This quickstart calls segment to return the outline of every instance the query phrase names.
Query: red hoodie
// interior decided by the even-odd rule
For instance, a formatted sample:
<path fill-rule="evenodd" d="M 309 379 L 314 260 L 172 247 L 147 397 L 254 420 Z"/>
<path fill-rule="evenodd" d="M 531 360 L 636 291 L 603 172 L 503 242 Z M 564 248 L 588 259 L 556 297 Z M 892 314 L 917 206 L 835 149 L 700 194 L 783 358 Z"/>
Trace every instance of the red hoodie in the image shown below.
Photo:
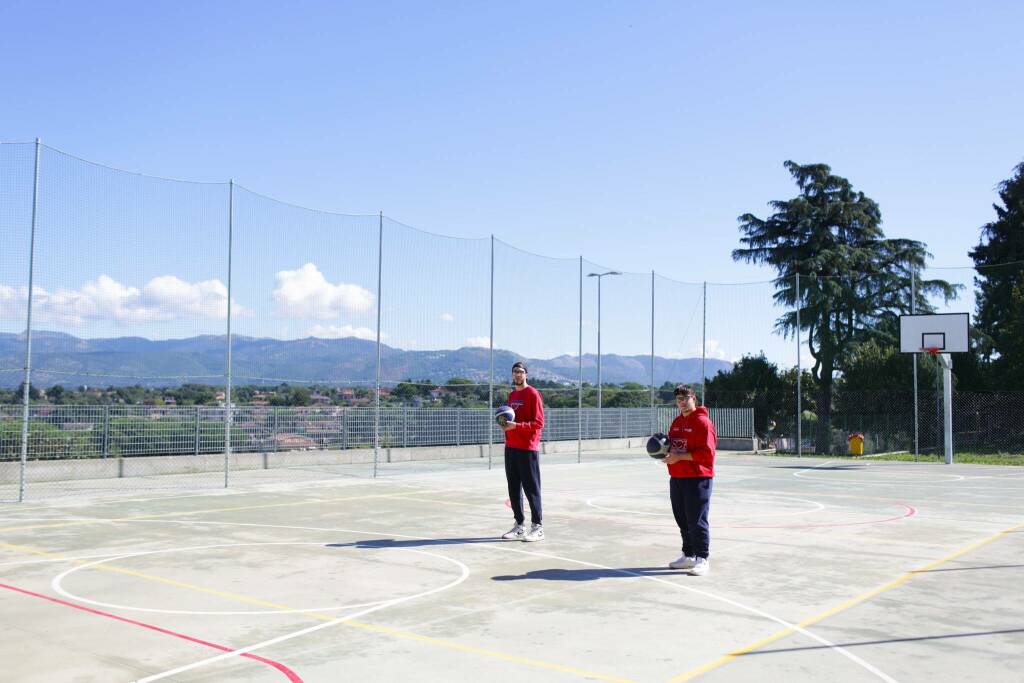
<path fill-rule="evenodd" d="M 669 430 L 670 454 L 690 453 L 693 461 L 681 461 L 667 466 L 670 476 L 676 478 L 714 477 L 714 462 L 717 443 L 716 429 L 705 407 L 699 406 L 687 416 L 680 415 L 675 418 Z"/>
<path fill-rule="evenodd" d="M 508 398 L 508 405 L 514 409 L 516 428 L 505 432 L 506 446 L 531 451 L 538 451 L 540 446 L 541 434 L 544 423 L 544 413 L 542 397 L 538 390 L 528 384 L 525 388 L 512 391 Z"/>

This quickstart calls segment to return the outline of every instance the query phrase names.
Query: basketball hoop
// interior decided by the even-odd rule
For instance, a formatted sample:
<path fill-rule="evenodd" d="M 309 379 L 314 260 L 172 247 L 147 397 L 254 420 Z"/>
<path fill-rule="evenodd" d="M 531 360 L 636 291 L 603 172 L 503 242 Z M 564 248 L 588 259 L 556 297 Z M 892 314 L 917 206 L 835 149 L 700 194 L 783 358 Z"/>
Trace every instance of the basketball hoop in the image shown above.
<path fill-rule="evenodd" d="M 930 355 L 944 368 L 951 368 L 949 357 L 942 348 L 936 347 L 922 347 L 920 350 L 921 353 L 926 353 Z"/>

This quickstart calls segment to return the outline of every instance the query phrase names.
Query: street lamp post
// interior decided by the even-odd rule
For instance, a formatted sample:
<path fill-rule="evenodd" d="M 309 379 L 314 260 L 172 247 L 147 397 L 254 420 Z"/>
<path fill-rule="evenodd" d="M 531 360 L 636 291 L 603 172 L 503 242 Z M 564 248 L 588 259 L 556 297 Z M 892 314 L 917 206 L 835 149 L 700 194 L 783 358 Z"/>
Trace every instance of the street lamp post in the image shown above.
<path fill-rule="evenodd" d="M 601 417 L 602 399 L 601 335 L 601 279 L 606 276 L 611 276 L 622 275 L 617 271 L 608 271 L 601 273 L 589 273 L 587 277 L 596 277 L 598 285 L 598 304 L 597 308 L 598 312 L 597 337 L 597 396 L 598 418 L 598 438 L 602 439 L 602 421 Z"/>

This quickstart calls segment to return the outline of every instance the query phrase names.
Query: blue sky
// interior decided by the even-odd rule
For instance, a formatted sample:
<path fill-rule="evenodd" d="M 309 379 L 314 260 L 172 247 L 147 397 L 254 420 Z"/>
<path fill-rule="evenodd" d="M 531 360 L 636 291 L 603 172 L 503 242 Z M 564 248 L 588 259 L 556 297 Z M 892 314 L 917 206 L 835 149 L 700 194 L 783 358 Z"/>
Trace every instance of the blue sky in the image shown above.
<path fill-rule="evenodd" d="M 642 280 L 651 272 L 682 282 L 743 282 L 767 280 L 772 271 L 731 261 L 739 236 L 735 218 L 746 211 L 765 216 L 768 201 L 796 193 L 782 161 L 825 162 L 881 204 L 886 234 L 925 241 L 937 266 L 967 266 L 982 224 L 991 219 L 996 186 L 1024 159 L 1024 62 L 1018 53 L 1024 6 L 1013 2 L 731 3 L 728 7 L 684 2 L 488 3 L 477 2 L 253 3 L 60 3 L 7 1 L 2 7 L 0 140 L 35 139 L 84 159 L 146 174 L 217 183 L 229 180 L 291 204 L 346 214 L 384 214 L 421 230 L 474 240 L 492 235 L 522 251 L 558 258 L 558 281 L 578 258 L 636 274 L 628 281 L 605 280 L 604 351 L 643 352 L 650 349 Z M 300 230 L 294 228 L 247 262 L 263 268 L 262 293 L 238 290 L 240 331 L 301 335 L 317 324 L 336 333 L 374 328 L 374 321 L 349 285 L 374 289 L 371 242 L 331 264 L 317 241 L 289 251 Z M 424 348 L 485 336 L 486 302 L 478 296 L 487 262 L 454 272 L 441 266 L 452 252 L 439 247 L 430 259 L 397 258 L 421 282 L 392 300 L 390 342 Z M 507 295 L 495 343 L 535 356 L 574 351 L 578 293 L 540 288 L 526 276 L 533 258 L 503 252 L 524 291 Z M 147 301 L 216 295 L 216 249 L 203 248 L 203 258 L 181 258 L 155 240 L 147 242 L 147 268 L 136 267 L 131 244 L 121 244 L 100 270 Z M 770 288 L 751 286 L 755 293 L 721 290 L 716 339 L 722 358 L 779 344 L 768 337 Z M 259 326 L 282 307 L 280 272 L 318 284 L 327 313 L 307 316 L 284 332 Z M 657 316 L 662 348 L 674 356 L 693 351 L 692 291 L 687 291 Z M 168 336 L 217 329 L 215 310 L 197 299 L 184 325 L 157 324 L 142 303 L 127 312 L 140 333 Z M 212 225 L 219 219 L 221 188 L 182 190 Z M 102 273 L 60 267 L 49 287 L 79 292 Z M 463 256 L 489 254 L 487 240 L 452 243 Z M 558 333 L 524 332 L 538 320 Z M 970 274 L 951 270 L 940 275 L 969 282 Z M 102 333 L 84 323 L 67 331 Z M 205 230 L 191 222 L 196 244 Z M 421 293 L 438 309 L 417 305 Z M 584 308 L 594 308 L 589 282 Z"/>

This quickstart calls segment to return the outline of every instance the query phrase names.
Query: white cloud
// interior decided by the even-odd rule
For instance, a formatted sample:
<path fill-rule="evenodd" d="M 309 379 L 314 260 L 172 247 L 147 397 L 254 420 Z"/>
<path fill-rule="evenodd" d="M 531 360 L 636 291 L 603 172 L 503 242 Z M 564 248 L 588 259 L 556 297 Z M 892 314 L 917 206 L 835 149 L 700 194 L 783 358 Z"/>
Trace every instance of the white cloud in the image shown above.
<path fill-rule="evenodd" d="M 225 319 L 227 314 L 227 287 L 218 279 L 190 283 L 171 275 L 160 276 L 152 279 L 141 289 L 121 283 L 107 275 L 102 274 L 94 280 L 87 282 L 76 290 L 62 288 L 52 292 L 36 287 L 33 293 L 33 315 L 43 320 L 68 324 L 81 324 L 87 321 L 111 321 L 121 325 L 133 322 L 156 322 L 187 318 Z M 7 319 L 24 316 L 27 299 L 27 286 L 18 289 L 0 284 L 0 317 Z M 249 311 L 235 302 L 232 311 L 233 315 L 249 315 Z"/>
<path fill-rule="evenodd" d="M 374 330 L 366 327 L 355 327 L 351 325 L 344 325 L 340 326 L 332 325 L 315 325 L 308 330 L 308 336 L 329 339 L 334 339 L 348 337 L 355 337 L 360 339 L 376 341 L 376 334 Z"/>
<path fill-rule="evenodd" d="M 16 288 L 11 286 L 0 284 L 0 319 L 7 320 L 24 320 L 26 316 L 27 287 Z"/>
<path fill-rule="evenodd" d="M 174 276 L 168 275 L 152 279 L 142 289 L 142 301 L 144 306 L 155 311 L 191 315 L 207 318 L 225 319 L 227 315 L 227 288 L 221 281 L 216 279 L 193 283 L 186 282 Z M 249 315 L 248 310 L 233 301 L 232 308 L 232 316 Z"/>
<path fill-rule="evenodd" d="M 453 314 L 445 312 L 440 315 L 440 320 L 444 322 L 453 322 L 455 318 Z"/>
<path fill-rule="evenodd" d="M 735 362 L 739 360 L 739 356 L 735 355 L 729 356 L 719 343 L 717 339 L 709 339 L 707 342 L 707 357 L 712 358 L 717 358 L 720 360 L 727 360 L 730 362 Z M 696 344 L 693 348 L 694 357 L 700 358 L 701 344 Z"/>
<path fill-rule="evenodd" d="M 490 338 L 487 336 L 473 336 L 466 339 L 466 345 L 470 347 L 479 347 L 490 348 Z"/>
<path fill-rule="evenodd" d="M 289 317 L 324 320 L 337 318 L 342 314 L 354 314 L 366 312 L 374 306 L 374 295 L 364 288 L 354 284 L 329 282 L 313 263 L 307 263 L 298 269 L 281 271 L 276 274 L 276 285 L 272 293 L 278 315 Z"/>

